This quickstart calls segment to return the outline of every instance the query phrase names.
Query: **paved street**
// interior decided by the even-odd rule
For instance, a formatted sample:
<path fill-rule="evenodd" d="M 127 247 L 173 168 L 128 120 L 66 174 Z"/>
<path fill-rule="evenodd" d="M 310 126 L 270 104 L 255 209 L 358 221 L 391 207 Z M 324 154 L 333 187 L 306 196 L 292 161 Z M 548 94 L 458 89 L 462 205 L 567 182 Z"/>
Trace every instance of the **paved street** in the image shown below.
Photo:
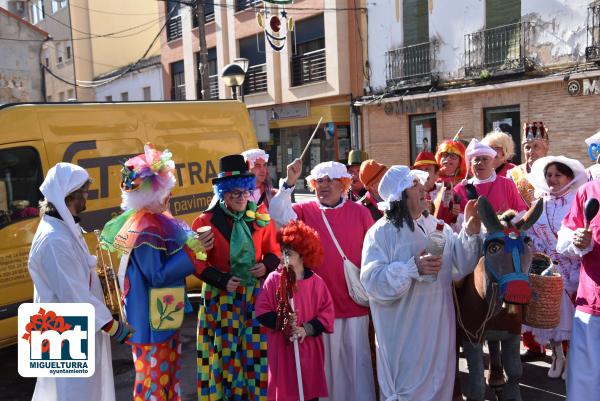
<path fill-rule="evenodd" d="M 524 363 L 524 374 L 521 385 L 522 396 L 524 401 L 559 401 L 565 399 L 565 383 L 561 380 L 554 380 L 546 378 L 550 357 L 545 362 Z M 26 379 L 19 376 L 17 372 L 17 354 L 15 346 L 0 351 L 0 370 L 4 373 L 0 377 L 0 401 L 30 401 L 36 379 Z M 182 332 L 183 348 L 183 376 L 182 385 L 184 401 L 196 400 L 196 368 L 195 335 L 196 313 L 187 315 Z M 117 397 L 117 401 L 128 401 L 132 399 L 131 395 L 134 377 L 130 347 L 113 343 L 113 367 Z M 465 378 L 467 369 L 465 359 L 460 359 L 461 378 Z M 485 399 L 492 401 L 497 399 L 489 389 Z"/>

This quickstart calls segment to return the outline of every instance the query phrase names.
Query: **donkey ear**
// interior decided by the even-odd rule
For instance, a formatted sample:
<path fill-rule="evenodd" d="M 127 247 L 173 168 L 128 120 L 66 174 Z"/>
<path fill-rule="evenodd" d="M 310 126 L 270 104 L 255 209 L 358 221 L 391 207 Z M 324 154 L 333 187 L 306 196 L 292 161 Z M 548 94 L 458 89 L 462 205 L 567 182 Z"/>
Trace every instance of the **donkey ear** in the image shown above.
<path fill-rule="evenodd" d="M 479 196 L 477 203 L 479 215 L 481 220 L 489 233 L 493 233 L 502 230 L 503 228 L 499 221 L 497 216 L 487 198 L 483 196 Z"/>
<path fill-rule="evenodd" d="M 523 219 L 516 224 L 516 228 L 521 231 L 529 229 L 538 220 L 541 215 L 543 211 L 543 202 L 540 198 L 533 207 L 531 207 L 528 212 L 524 215 Z"/>

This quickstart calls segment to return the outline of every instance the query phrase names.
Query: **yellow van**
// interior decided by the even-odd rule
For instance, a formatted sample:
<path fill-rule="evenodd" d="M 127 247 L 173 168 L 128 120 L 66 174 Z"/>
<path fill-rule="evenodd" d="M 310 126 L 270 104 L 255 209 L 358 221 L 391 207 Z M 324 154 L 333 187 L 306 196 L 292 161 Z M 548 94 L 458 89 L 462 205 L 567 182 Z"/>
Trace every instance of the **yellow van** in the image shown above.
<path fill-rule="evenodd" d="M 11 104 L 0 106 L 0 348 L 16 342 L 18 305 L 32 299 L 33 289 L 27 268 L 28 255 L 32 238 L 38 225 L 37 206 L 42 195 L 38 190 L 49 168 L 61 161 L 77 164 L 87 169 L 93 179 L 86 210 L 81 217 L 81 224 L 87 232 L 100 228 L 113 216 L 119 212 L 120 198 L 120 165 L 128 157 L 141 153 L 146 142 L 152 142 L 159 149 L 168 148 L 173 154 L 178 182 L 174 189 L 171 204 L 172 213 L 190 224 L 208 205 L 212 197 L 211 179 L 218 174 L 218 159 L 225 154 L 239 153 L 246 149 L 257 147 L 255 132 L 246 107 L 238 101 L 211 101 L 207 102 L 165 102 L 34 104 Z"/>

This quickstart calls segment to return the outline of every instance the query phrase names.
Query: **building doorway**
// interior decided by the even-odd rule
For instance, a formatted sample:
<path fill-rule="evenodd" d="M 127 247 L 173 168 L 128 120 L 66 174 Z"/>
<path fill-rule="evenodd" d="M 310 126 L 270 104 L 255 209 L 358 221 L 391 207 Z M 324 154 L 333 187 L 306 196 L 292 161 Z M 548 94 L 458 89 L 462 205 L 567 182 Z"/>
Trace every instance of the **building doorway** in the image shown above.
<path fill-rule="evenodd" d="M 521 132 L 520 128 L 521 124 L 520 119 L 520 108 L 518 104 L 514 106 L 504 106 L 484 109 L 484 135 L 495 130 L 499 130 L 512 136 L 515 147 L 515 154 L 510 161 L 517 165 L 521 163 Z"/>
<path fill-rule="evenodd" d="M 431 114 L 417 115 L 410 116 L 410 143 L 411 147 L 410 158 L 410 164 L 413 164 L 418 154 L 423 151 L 433 152 L 434 154 L 437 144 L 436 113 Z"/>

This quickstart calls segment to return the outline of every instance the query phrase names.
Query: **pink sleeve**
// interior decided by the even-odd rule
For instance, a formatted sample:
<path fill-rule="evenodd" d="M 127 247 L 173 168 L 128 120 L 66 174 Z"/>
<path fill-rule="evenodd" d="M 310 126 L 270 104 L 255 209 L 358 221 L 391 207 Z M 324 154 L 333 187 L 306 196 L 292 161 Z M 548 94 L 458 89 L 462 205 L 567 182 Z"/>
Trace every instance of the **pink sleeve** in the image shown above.
<path fill-rule="evenodd" d="M 458 195 L 460 198 L 460 207 L 461 213 L 464 213 L 464 210 L 466 206 L 467 201 L 468 201 L 464 184 L 461 182 L 454 187 L 453 190 L 454 195 Z"/>
<path fill-rule="evenodd" d="M 583 191 L 578 191 L 569 211 L 562 221 L 562 225 L 574 231 L 578 228 L 584 227 L 584 220 L 583 209 L 582 205 L 584 205 L 585 201 L 585 197 Z"/>
<path fill-rule="evenodd" d="M 319 300 L 318 311 L 315 317 L 324 325 L 325 332 L 329 333 L 333 333 L 334 327 L 335 312 L 334 307 L 333 301 L 330 293 L 324 281 L 319 277 L 319 285 L 317 290 L 318 294 L 317 300 Z"/>
<path fill-rule="evenodd" d="M 277 276 L 277 270 L 269 274 L 264 283 L 262 288 L 257 297 L 255 304 L 255 313 L 257 317 L 265 313 L 272 312 L 276 312 L 277 303 L 276 298 L 276 294 L 278 283 Z"/>

